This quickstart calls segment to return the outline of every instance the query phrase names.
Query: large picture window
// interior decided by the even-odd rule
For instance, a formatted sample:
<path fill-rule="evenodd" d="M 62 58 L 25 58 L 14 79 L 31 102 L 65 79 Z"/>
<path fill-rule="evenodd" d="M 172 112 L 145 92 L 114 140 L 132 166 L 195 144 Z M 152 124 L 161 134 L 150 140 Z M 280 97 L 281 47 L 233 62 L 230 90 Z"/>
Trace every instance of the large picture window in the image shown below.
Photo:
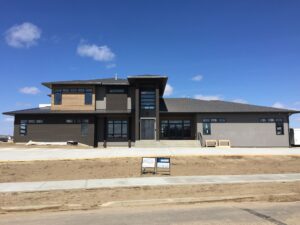
<path fill-rule="evenodd" d="M 160 134 L 162 139 L 186 139 L 191 138 L 191 121 L 189 120 L 163 120 L 162 119 L 160 129 L 161 127 Z"/>
<path fill-rule="evenodd" d="M 128 121 L 126 120 L 108 120 L 107 135 L 108 139 L 127 139 L 128 135 Z"/>
<path fill-rule="evenodd" d="M 153 89 L 143 89 L 145 90 L 141 90 L 140 99 L 141 97 L 141 109 L 148 110 L 155 110 L 156 101 L 156 97 L 155 90 Z"/>

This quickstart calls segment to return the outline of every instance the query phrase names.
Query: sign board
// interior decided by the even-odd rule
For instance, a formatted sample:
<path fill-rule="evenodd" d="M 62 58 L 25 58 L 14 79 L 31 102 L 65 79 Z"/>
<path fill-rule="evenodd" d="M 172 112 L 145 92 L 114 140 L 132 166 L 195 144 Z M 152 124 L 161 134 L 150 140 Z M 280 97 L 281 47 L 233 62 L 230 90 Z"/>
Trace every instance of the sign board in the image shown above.
<path fill-rule="evenodd" d="M 157 168 L 168 169 L 170 168 L 170 158 L 157 158 Z"/>
<path fill-rule="evenodd" d="M 156 158 L 152 157 L 154 158 L 145 157 L 147 158 L 142 158 L 141 170 L 141 174 L 145 173 L 147 169 L 149 171 L 150 171 L 155 174 L 156 172 Z"/>
<path fill-rule="evenodd" d="M 142 168 L 155 168 L 156 166 L 156 158 L 143 158 L 142 161 Z"/>
<path fill-rule="evenodd" d="M 170 175 L 171 170 L 170 165 L 170 158 L 160 157 L 156 158 L 152 157 L 144 157 L 146 158 L 142 158 L 141 169 L 141 174 L 148 172 L 146 171 L 151 172 L 155 174 L 159 172 L 163 172 L 164 173 L 168 172 Z"/>

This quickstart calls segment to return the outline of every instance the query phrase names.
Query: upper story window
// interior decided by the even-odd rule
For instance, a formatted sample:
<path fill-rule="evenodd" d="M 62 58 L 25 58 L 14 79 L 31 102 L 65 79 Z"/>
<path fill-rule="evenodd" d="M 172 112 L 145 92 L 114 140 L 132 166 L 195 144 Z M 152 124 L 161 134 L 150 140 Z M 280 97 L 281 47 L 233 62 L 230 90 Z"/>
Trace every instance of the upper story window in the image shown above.
<path fill-rule="evenodd" d="M 109 88 L 108 91 L 108 93 L 113 94 L 121 94 L 126 93 L 126 92 L 125 88 Z"/>
<path fill-rule="evenodd" d="M 140 98 L 141 98 L 140 102 L 141 106 L 141 109 L 148 110 L 154 110 L 156 107 L 156 94 L 154 89 L 143 89 L 145 90 L 141 90 Z"/>
<path fill-rule="evenodd" d="M 93 90 L 91 89 L 85 89 L 85 105 L 91 105 L 92 104 Z"/>
<path fill-rule="evenodd" d="M 62 101 L 62 90 L 60 89 L 55 89 L 54 92 L 54 105 L 61 105 Z"/>

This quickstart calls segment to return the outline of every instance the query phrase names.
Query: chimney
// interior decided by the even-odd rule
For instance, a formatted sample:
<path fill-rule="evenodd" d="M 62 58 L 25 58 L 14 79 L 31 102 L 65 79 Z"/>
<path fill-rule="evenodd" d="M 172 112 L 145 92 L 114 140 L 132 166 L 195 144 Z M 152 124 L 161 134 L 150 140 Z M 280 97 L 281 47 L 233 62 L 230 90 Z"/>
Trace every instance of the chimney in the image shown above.
<path fill-rule="evenodd" d="M 115 75 L 115 80 L 119 79 L 118 78 L 117 72 Z"/>

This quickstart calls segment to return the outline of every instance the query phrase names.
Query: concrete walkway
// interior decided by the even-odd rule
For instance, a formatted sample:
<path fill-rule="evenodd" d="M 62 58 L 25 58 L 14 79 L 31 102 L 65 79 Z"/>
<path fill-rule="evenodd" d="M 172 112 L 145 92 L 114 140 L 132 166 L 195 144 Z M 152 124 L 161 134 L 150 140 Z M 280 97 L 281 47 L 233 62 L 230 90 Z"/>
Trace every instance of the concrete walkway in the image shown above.
<path fill-rule="evenodd" d="M 163 156 L 191 156 L 214 155 L 296 155 L 300 156 L 300 148 L 194 148 L 179 147 L 151 148 L 129 148 L 119 147 L 103 149 L 92 149 L 90 148 L 82 149 L 50 148 L 29 148 L 0 148 L 0 161 L 22 161 L 45 160 L 56 160 L 79 159 L 111 158 L 120 157 L 143 157 L 150 156 L 154 157 Z"/>
<path fill-rule="evenodd" d="M 229 175 L 207 176 L 194 176 L 160 177 L 150 177 L 128 178 L 104 179 L 78 180 L 51 181 L 37 182 L 29 182 L 7 183 L 0 183 L 0 192 L 33 192 L 42 191 L 61 190 L 84 189 L 107 188 L 130 187 L 153 186 L 187 185 L 220 184 L 245 183 L 270 182 L 291 182 L 300 181 L 300 173 L 295 173 L 293 174 L 268 174 L 246 175 Z"/>

